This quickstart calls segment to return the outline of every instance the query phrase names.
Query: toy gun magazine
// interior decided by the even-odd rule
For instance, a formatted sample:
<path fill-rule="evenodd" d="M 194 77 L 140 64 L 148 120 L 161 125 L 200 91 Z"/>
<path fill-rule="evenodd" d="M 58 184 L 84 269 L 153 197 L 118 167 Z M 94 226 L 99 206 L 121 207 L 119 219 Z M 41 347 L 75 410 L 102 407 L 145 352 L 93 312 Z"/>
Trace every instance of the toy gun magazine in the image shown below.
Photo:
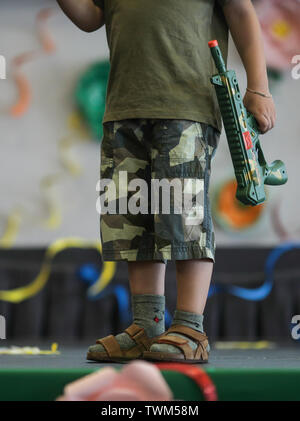
<path fill-rule="evenodd" d="M 266 163 L 259 139 L 259 130 L 256 120 L 253 115 L 246 110 L 239 87 L 235 71 L 231 70 L 227 71 L 218 42 L 216 40 L 208 42 L 218 73 L 210 79 L 215 88 L 229 147 L 237 182 L 237 187 L 236 198 L 245 205 L 250 205 L 254 206 L 265 201 L 266 197 L 264 185 L 281 185 L 286 183 L 288 178 L 286 169 L 284 164 L 281 160 L 277 160 L 269 165 Z"/>

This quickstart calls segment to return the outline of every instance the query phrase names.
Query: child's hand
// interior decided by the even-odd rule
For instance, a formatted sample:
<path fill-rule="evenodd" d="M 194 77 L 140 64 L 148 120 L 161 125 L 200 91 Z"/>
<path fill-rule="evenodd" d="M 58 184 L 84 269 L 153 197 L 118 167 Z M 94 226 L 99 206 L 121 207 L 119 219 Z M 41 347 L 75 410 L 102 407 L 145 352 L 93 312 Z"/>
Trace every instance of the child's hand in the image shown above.
<path fill-rule="evenodd" d="M 273 128 L 275 124 L 276 116 L 275 104 L 272 98 L 265 98 L 256 94 L 250 92 L 246 92 L 243 102 L 248 111 L 252 113 L 256 119 L 258 123 L 260 131 L 264 134 L 265 133 Z"/>

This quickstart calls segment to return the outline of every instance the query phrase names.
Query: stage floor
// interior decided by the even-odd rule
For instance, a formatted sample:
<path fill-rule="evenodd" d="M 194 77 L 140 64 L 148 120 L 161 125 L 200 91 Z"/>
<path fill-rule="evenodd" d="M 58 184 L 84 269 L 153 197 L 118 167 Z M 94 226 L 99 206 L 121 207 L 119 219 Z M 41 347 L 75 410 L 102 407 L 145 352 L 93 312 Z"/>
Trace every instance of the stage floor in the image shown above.
<path fill-rule="evenodd" d="M 265 369 L 272 368 L 281 368 L 285 369 L 300 368 L 300 343 L 299 346 L 292 347 L 278 347 L 274 349 L 255 349 L 239 350 L 235 349 L 229 350 L 212 349 L 210 356 L 210 360 L 208 364 L 201 364 L 201 368 L 230 368 L 239 369 L 243 368 L 256 369 L 261 368 Z M 0 355 L 0 369 L 29 368 L 45 368 L 96 369 L 107 365 L 108 363 L 98 363 L 85 360 L 88 344 L 77 346 L 59 346 L 60 355 Z M 42 349 L 50 349 L 49 343 L 46 345 L 37 345 Z M 117 366 L 122 366 L 122 364 L 109 363 Z"/>
<path fill-rule="evenodd" d="M 223 401 L 234 400 L 246 400 L 250 401 L 265 400 L 300 400 L 300 343 L 299 346 L 289 347 L 277 347 L 273 349 L 212 349 L 209 363 L 200 365 L 210 376 L 217 389 L 219 400 Z M 112 364 L 116 369 L 122 368 L 121 364 L 90 362 L 85 359 L 88 344 L 77 346 L 59 346 L 60 355 L 0 355 L 0 401 L 41 401 L 54 400 L 61 395 L 65 385 L 96 370 Z M 162 374 L 172 390 L 175 398 L 184 401 L 203 401 L 202 393 L 194 381 L 183 374 L 170 370 L 162 370 Z M 40 349 L 49 349 L 51 344 L 39 344 Z M 29 343 L 23 345 L 34 345 Z M 5 347 L 9 345 L 5 342 Z"/>

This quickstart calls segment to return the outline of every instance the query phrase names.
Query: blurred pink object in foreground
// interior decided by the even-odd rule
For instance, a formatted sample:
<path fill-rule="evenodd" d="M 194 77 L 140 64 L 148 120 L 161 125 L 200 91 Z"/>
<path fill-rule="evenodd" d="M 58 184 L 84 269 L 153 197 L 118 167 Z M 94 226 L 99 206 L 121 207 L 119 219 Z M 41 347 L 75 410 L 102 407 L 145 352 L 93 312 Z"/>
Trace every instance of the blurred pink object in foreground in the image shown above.
<path fill-rule="evenodd" d="M 172 392 L 163 377 L 159 369 L 153 364 L 143 361 L 133 361 L 125 366 L 120 372 L 109 366 L 69 384 L 65 387 L 63 395 L 56 400 L 63 401 L 169 401 L 173 400 Z"/>
<path fill-rule="evenodd" d="M 299 54 L 300 36 L 300 0 L 259 0 L 255 2 L 255 6 L 262 29 L 267 62 L 267 66 L 278 70 L 286 70 L 290 68 L 293 56 Z"/>

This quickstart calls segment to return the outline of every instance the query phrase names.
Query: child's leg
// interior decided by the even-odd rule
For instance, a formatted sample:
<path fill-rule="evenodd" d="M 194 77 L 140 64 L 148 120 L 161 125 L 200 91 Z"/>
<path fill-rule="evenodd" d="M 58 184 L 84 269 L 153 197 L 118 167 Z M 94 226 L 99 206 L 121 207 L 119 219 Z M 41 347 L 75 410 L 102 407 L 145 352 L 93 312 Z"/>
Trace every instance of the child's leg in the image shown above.
<path fill-rule="evenodd" d="M 203 314 L 208 294 L 213 267 L 213 262 L 209 259 L 202 259 L 198 260 L 176 261 L 177 284 L 178 286 L 177 304 L 172 323 L 172 326 L 182 325 L 192 329 L 203 334 Z M 153 352 L 161 352 L 169 354 L 181 354 L 181 350 L 177 347 L 170 344 L 153 344 L 149 350 Z M 199 345 L 195 341 L 183 334 L 170 332 L 171 336 L 176 336 L 187 340 L 189 345 L 194 352 Z M 206 350 L 209 351 L 209 346 L 207 343 Z"/>
<path fill-rule="evenodd" d="M 155 256 L 155 243 L 154 218 L 151 212 L 151 200 L 148 199 L 149 213 L 131 213 L 130 208 L 131 199 L 135 192 L 130 190 L 125 191 L 123 183 L 128 187 L 129 182 L 138 180 L 146 182 L 146 200 L 151 191 L 151 149 L 150 145 L 151 133 L 151 124 L 145 119 L 129 119 L 115 122 L 109 122 L 104 125 L 104 135 L 101 147 L 101 179 L 110 181 L 109 185 L 115 186 L 115 195 L 107 193 L 103 205 L 115 204 L 115 211 L 109 211 L 101 214 L 100 223 L 102 246 L 102 256 L 105 261 L 113 261 L 124 260 L 128 261 L 129 282 L 130 286 L 133 318 L 133 324 L 122 333 L 115 336 L 110 335 L 97 341 L 97 345 L 90 346 L 88 354 L 89 359 L 110 361 L 120 359 L 132 359 L 139 358 L 145 348 L 149 349 L 152 338 L 163 333 L 165 329 L 164 322 L 165 300 L 164 294 L 165 260 L 161 255 Z M 124 205 L 124 201 L 128 203 L 128 211 L 122 211 L 120 206 Z"/>
<path fill-rule="evenodd" d="M 137 262 L 128 262 L 129 279 L 133 320 L 133 324 L 143 328 L 148 338 L 152 338 L 161 335 L 165 330 L 165 317 L 164 319 L 165 305 L 164 287 L 165 277 L 165 264 L 162 262 L 146 261 L 141 261 Z M 114 336 L 122 351 L 127 351 L 136 346 L 136 343 L 128 333 L 124 332 Z M 97 344 L 90 347 L 88 353 L 96 359 L 98 355 L 105 353 L 105 347 L 101 344 Z"/>
<path fill-rule="evenodd" d="M 218 144 L 219 134 L 213 127 L 200 123 L 181 120 L 165 121 L 166 131 L 163 136 L 157 135 L 154 139 L 154 147 L 157 151 L 154 157 L 155 176 L 160 179 L 167 178 L 173 180 L 180 178 L 184 187 L 183 191 L 191 203 L 190 207 L 184 207 L 182 213 L 178 215 L 174 212 L 167 214 L 160 213 L 156 219 L 155 232 L 157 236 L 158 248 L 162 243 L 164 247 L 163 257 L 176 261 L 178 289 L 177 306 L 173 319 L 172 325 L 161 337 L 154 340 L 149 351 L 144 351 L 144 359 L 174 361 L 203 362 L 208 360 L 209 345 L 208 340 L 203 331 L 203 313 L 207 299 L 213 266 L 215 250 L 215 240 L 208 192 L 211 169 L 211 162 Z M 175 193 L 171 203 L 181 203 Z"/>
<path fill-rule="evenodd" d="M 139 326 L 144 328 L 146 333 L 149 338 L 152 338 L 161 334 L 165 331 L 165 316 L 164 318 L 165 308 L 164 286 L 165 280 L 165 271 L 166 267 L 164 263 L 152 261 L 140 261 L 138 262 L 129 262 L 128 266 L 130 289 L 132 300 L 132 304 L 133 322 Z M 123 338 L 124 333 L 119 336 L 119 338 Z M 126 337 L 125 341 L 129 344 Z"/>
<path fill-rule="evenodd" d="M 177 310 L 194 313 L 201 315 L 203 314 L 208 294 L 213 268 L 213 262 L 209 259 L 202 259 L 198 260 L 184 260 L 176 262 L 177 288 Z"/>
<path fill-rule="evenodd" d="M 147 294 L 164 295 L 165 264 L 161 262 L 147 261 L 134 261 L 132 262 L 128 262 L 128 268 L 130 287 L 131 294 L 134 295 Z"/>

